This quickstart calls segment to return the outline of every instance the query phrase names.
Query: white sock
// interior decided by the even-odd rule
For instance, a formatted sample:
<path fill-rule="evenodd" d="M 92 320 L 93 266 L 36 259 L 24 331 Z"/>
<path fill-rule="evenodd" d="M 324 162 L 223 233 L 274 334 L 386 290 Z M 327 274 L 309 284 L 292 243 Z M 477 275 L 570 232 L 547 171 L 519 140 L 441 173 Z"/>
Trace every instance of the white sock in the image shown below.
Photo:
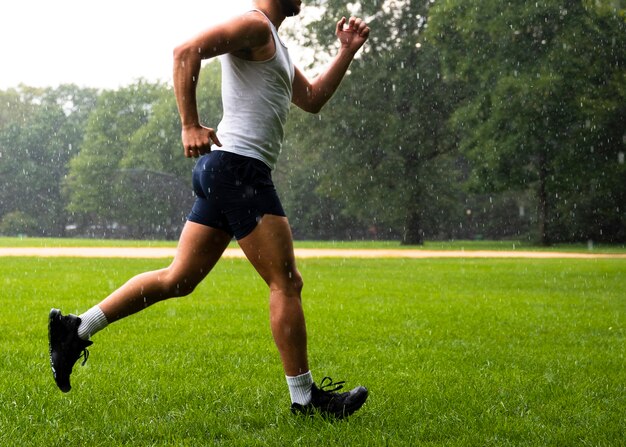
<path fill-rule="evenodd" d="M 81 339 L 86 340 L 99 331 L 105 328 L 108 324 L 106 317 L 100 308 L 96 305 L 79 316 L 81 322 L 78 328 L 78 335 Z"/>
<path fill-rule="evenodd" d="M 297 403 L 303 405 L 309 404 L 311 400 L 311 387 L 313 383 L 312 375 L 309 370 L 307 373 L 296 376 L 286 376 L 287 383 L 288 385 L 292 403 Z"/>

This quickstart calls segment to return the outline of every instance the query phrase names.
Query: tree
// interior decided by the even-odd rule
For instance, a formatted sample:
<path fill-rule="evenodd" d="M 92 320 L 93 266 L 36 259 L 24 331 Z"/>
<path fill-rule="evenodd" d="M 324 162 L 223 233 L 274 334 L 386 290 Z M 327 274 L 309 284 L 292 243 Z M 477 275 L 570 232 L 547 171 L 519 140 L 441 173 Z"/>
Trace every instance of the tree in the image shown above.
<path fill-rule="evenodd" d="M 425 233 L 436 234 L 439 220 L 448 218 L 455 213 L 451 198 L 455 193 L 455 183 L 446 180 L 456 177 L 453 161 L 445 155 L 455 148 L 445 129 L 447 118 L 457 100 L 454 84 L 446 81 L 439 70 L 439 53 L 424 35 L 429 10 L 427 2 L 389 0 L 384 2 L 364 1 L 352 5 L 355 14 L 365 17 L 375 31 L 360 57 L 354 61 L 349 74 L 313 129 L 300 125 L 297 142 L 307 152 L 317 151 L 319 171 L 303 180 L 315 193 L 320 203 L 332 200 L 340 215 L 354 227 L 371 230 L 381 236 L 401 237 L 403 242 L 409 244 L 423 243 Z M 321 20 L 310 23 L 305 43 L 322 54 L 335 49 L 334 24 L 336 19 L 346 14 L 344 2 L 330 0 L 314 2 L 324 10 Z M 293 150 L 292 144 L 286 144 L 288 150 Z"/>
<path fill-rule="evenodd" d="M 62 236 L 67 222 L 60 185 L 67 172 L 67 162 L 79 145 L 82 138 L 83 120 L 93 104 L 95 91 L 65 85 L 57 88 L 36 89 L 23 86 L 17 91 L 12 91 L 9 96 L 13 99 L 10 112 L 5 115 L 5 127 L 0 128 L 0 171 L 3 181 L 3 187 L 0 191 L 0 217 L 4 216 L 11 224 L 5 223 L 5 231 L 15 231 L 16 222 L 24 222 L 22 233 L 32 233 L 36 230 L 39 235 L 52 236 Z"/>
<path fill-rule="evenodd" d="M 141 81 L 117 91 L 104 91 L 99 95 L 96 108 L 89 116 L 81 152 L 70 161 L 70 171 L 65 185 L 69 199 L 67 208 L 82 227 L 89 226 L 103 230 L 101 235 L 107 235 L 107 229 L 123 220 L 126 209 L 124 205 L 125 198 L 134 191 L 120 188 L 120 163 L 129 150 L 133 134 L 150 119 L 154 104 L 166 88 L 162 84 Z"/>
<path fill-rule="evenodd" d="M 559 2 L 549 0 L 523 4 L 469 1 L 442 0 L 436 3 L 431 15 L 429 34 L 435 40 L 445 62 L 446 76 L 460 81 L 466 86 L 467 98 L 455 111 L 451 121 L 461 140 L 461 149 L 469 156 L 474 167 L 475 182 L 483 191 L 534 190 L 538 213 L 538 238 L 545 244 L 559 240 L 579 240 L 585 238 L 612 240 L 623 238 L 625 221 L 616 210 L 625 208 L 624 196 L 614 186 L 625 183 L 624 171 L 616 162 L 623 147 L 622 136 L 626 133 L 625 104 L 623 93 L 626 38 L 626 28 L 618 13 L 601 2 Z M 590 225 L 589 215 L 614 216 L 606 228 Z"/>
<path fill-rule="evenodd" d="M 36 105 L 31 102 L 26 101 L 22 94 L 20 89 L 12 89 L 5 91 L 0 91 L 0 131 L 7 129 L 10 125 L 24 123 L 36 107 Z"/>

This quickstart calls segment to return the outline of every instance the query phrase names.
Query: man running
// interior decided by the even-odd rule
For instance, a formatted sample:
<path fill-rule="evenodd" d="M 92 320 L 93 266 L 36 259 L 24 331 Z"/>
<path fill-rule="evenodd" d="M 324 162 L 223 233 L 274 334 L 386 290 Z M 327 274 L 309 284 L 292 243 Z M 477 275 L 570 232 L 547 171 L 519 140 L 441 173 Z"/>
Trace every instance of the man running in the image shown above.
<path fill-rule="evenodd" d="M 182 139 L 185 157 L 199 158 L 193 172 L 193 187 L 197 197 L 181 234 L 174 260 L 168 268 L 137 275 L 98 304 L 79 316 L 62 314 L 58 309 L 52 309 L 49 316 L 49 342 L 51 367 L 56 384 L 64 393 L 69 391 L 72 368 L 79 358 L 87 359 L 87 347 L 92 344 L 90 337 L 110 324 L 164 299 L 189 295 L 215 265 L 234 236 L 248 259 L 270 288 L 270 328 L 281 358 L 292 402 L 291 410 L 294 414 L 318 412 L 340 418 L 351 414 L 362 406 L 368 395 L 367 388 L 359 387 L 339 394 L 342 382 L 334 384 L 326 378 L 317 387 L 308 366 L 306 326 L 301 303 L 302 278 L 296 267 L 291 230 L 271 178 L 282 144 L 284 126 L 291 102 L 307 112 L 317 113 L 335 92 L 355 55 L 369 37 L 369 27 L 359 18 L 341 19 L 335 26 L 341 49 L 323 72 L 311 81 L 293 64 L 286 46 L 276 32 L 286 17 L 300 13 L 301 0 L 254 0 L 254 9 L 207 30 L 175 49 L 173 78 L 176 97 L 182 125 Z M 222 67 L 222 96 L 224 113 L 217 130 L 202 125 L 198 116 L 196 89 L 202 60 L 219 56 Z"/>

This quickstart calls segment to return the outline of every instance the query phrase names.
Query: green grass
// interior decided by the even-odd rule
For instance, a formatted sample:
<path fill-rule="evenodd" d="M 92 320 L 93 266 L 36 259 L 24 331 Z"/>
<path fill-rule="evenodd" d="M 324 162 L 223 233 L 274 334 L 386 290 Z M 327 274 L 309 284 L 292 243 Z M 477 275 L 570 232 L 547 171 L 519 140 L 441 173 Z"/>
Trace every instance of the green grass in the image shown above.
<path fill-rule="evenodd" d="M 177 241 L 139 240 L 100 239 L 47 238 L 27 237 L 0 237 L 0 247 L 113 247 L 176 247 Z"/>
<path fill-rule="evenodd" d="M 225 259 L 190 297 L 159 304 L 96 335 L 87 365 L 75 367 L 72 392 L 63 395 L 53 384 L 47 357 L 47 314 L 52 305 L 71 313 L 85 310 L 133 274 L 163 266 L 162 260 L 0 258 L 1 315 L 0 348 L 0 446 L 153 446 L 254 445 L 353 446 L 624 445 L 626 404 L 626 260 L 499 260 L 471 259 L 302 260 L 299 265 L 305 279 L 304 303 L 307 319 L 312 370 L 317 381 L 325 375 L 370 387 L 371 395 L 365 407 L 350 420 L 332 423 L 318 418 L 307 420 L 291 416 L 285 381 L 269 331 L 266 287 L 245 260 Z"/>
<path fill-rule="evenodd" d="M 424 245 L 418 246 L 410 246 L 402 245 L 397 241 L 295 241 L 295 247 L 300 248 L 327 248 L 350 249 L 413 249 L 436 250 L 501 250 L 550 251 L 592 253 L 626 253 L 626 245 L 620 244 L 611 245 L 607 244 L 558 244 L 548 247 L 539 246 L 527 242 L 511 240 L 503 241 L 479 241 L 457 240 L 455 241 L 426 241 Z M 56 238 L 0 237 L 0 247 L 108 247 L 112 246 L 123 247 L 176 247 L 176 241 L 133 240 L 71 239 Z M 236 242 L 232 242 L 231 246 L 236 246 Z"/>

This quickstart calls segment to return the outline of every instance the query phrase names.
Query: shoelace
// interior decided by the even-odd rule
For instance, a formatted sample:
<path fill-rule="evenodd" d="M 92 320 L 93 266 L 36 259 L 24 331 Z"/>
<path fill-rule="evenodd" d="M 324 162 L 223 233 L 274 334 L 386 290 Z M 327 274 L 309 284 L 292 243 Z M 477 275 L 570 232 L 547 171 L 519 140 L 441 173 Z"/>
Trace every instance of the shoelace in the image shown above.
<path fill-rule="evenodd" d="M 85 347 L 82 351 L 81 356 L 80 354 L 77 360 L 81 359 L 81 357 L 84 359 L 81 365 L 82 366 L 84 366 L 86 363 L 88 359 L 89 355 L 89 352 Z"/>
<path fill-rule="evenodd" d="M 333 382 L 333 381 L 330 377 L 326 376 L 327 377 L 324 377 L 320 383 L 319 388 L 321 391 L 328 392 L 335 392 L 343 388 L 345 383 L 345 381 Z M 331 387 L 335 387 L 331 389 L 330 390 Z"/>

